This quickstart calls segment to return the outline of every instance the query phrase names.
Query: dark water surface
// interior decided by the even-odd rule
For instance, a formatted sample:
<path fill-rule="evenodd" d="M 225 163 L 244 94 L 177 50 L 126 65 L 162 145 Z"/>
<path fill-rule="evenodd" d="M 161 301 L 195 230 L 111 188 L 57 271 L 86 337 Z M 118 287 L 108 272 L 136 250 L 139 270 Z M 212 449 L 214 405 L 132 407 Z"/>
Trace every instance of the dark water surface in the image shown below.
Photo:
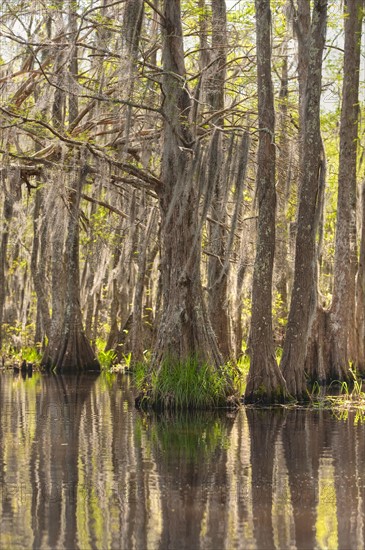
<path fill-rule="evenodd" d="M 360 549 L 365 548 L 365 428 L 352 412 L 338 419 L 326 411 L 282 410 L 276 411 L 241 410 L 237 413 L 176 415 L 160 416 L 141 414 L 134 409 L 130 380 L 127 376 L 69 377 L 35 375 L 27 380 L 0 372 L 0 549 L 32 548 L 37 549 L 177 549 L 236 549 Z"/>

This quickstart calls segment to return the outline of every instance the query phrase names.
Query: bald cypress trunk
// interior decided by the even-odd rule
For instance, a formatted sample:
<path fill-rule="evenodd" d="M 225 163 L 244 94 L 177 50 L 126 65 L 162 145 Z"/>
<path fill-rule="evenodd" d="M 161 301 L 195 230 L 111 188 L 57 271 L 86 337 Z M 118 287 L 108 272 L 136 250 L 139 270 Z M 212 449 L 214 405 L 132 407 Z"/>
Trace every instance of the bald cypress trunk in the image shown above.
<path fill-rule="evenodd" d="M 208 285 L 209 291 L 208 304 L 211 323 L 224 361 L 230 359 L 232 355 L 230 322 L 228 310 L 228 285 L 229 261 L 226 261 L 227 233 L 225 226 L 227 222 L 227 215 L 226 208 L 229 185 L 228 177 L 224 169 L 224 144 L 222 132 L 218 132 L 213 138 L 212 149 L 212 158 L 216 164 L 214 171 L 208 185 L 212 187 L 212 199 L 210 211 L 214 222 L 209 224 L 209 235 L 211 255 L 208 260 Z M 214 61 L 210 69 L 211 75 L 207 82 L 207 99 L 214 114 L 213 123 L 219 128 L 224 129 L 224 117 L 223 113 L 225 100 L 225 86 L 227 55 L 227 28 L 225 0 L 212 0 L 212 54 Z"/>
<path fill-rule="evenodd" d="M 309 43 L 309 64 L 305 98 L 305 123 L 303 137 L 303 151 L 301 159 L 301 174 L 295 258 L 294 281 L 289 316 L 284 345 L 281 365 L 290 395 L 300 399 L 306 396 L 306 384 L 304 372 L 308 340 L 316 309 L 317 290 L 316 285 L 317 275 L 316 238 L 318 219 L 318 198 L 320 194 L 320 179 L 321 161 L 320 106 L 322 71 L 322 58 L 325 41 L 327 16 L 327 0 L 315 0 L 313 9 Z"/>
<path fill-rule="evenodd" d="M 259 125 L 259 142 L 257 176 L 258 225 L 256 259 L 254 269 L 252 295 L 252 311 L 249 344 L 249 350 L 251 362 L 245 395 L 245 402 L 265 401 L 270 402 L 284 400 L 286 393 L 285 382 L 276 362 L 274 347 L 272 325 L 272 287 L 275 244 L 275 215 L 276 203 L 275 180 L 275 145 L 274 141 L 275 123 L 273 92 L 271 76 L 271 13 L 269 0 L 256 0 L 257 74 Z"/>
<path fill-rule="evenodd" d="M 344 64 L 344 74 L 341 113 L 337 211 L 333 291 L 332 303 L 329 309 L 325 310 L 318 305 L 307 350 L 306 371 L 311 379 L 327 382 L 352 378 L 349 371 L 350 362 L 361 370 L 363 346 L 358 328 L 362 322 L 357 318 L 362 306 L 356 307 L 356 300 L 360 305 L 363 298 L 358 285 L 356 291 L 357 252 L 356 239 L 356 194 L 357 190 L 356 173 L 357 160 L 359 72 L 362 13 L 361 8 L 362 0 L 348 0 L 344 6 L 345 43 Z"/>
<path fill-rule="evenodd" d="M 44 188 L 36 190 L 33 218 L 33 229 L 34 233 L 33 240 L 33 245 L 31 257 L 31 269 L 35 291 L 37 296 L 37 320 L 35 336 L 35 344 L 44 343 L 45 337 L 49 339 L 50 335 L 51 318 L 49 310 L 47 291 L 45 282 L 47 265 L 46 259 L 47 239 L 47 221 L 44 215 Z"/>
<path fill-rule="evenodd" d="M 222 357 L 219 351 L 214 333 L 211 327 L 203 298 L 200 272 L 201 250 L 201 221 L 199 214 L 198 186 L 195 180 L 197 162 L 199 151 L 195 144 L 189 127 L 190 99 L 185 82 L 185 72 L 180 0 L 165 0 L 162 5 L 163 9 L 163 78 L 162 82 L 164 123 L 164 141 L 163 145 L 161 175 L 162 184 L 158 190 L 161 224 L 161 265 L 162 311 L 158 326 L 156 340 L 150 369 L 158 371 L 163 363 L 182 364 L 195 357 L 202 366 L 205 362 L 216 368 L 222 364 Z"/>
<path fill-rule="evenodd" d="M 333 297 L 330 312 L 330 355 L 327 359 L 329 364 L 328 378 L 335 380 L 348 378 L 348 369 L 350 362 L 357 365 L 357 354 L 355 322 L 355 285 L 357 266 L 356 204 L 357 180 L 357 159 L 359 104 L 359 85 L 360 53 L 363 0 L 345 0 L 344 8 L 345 44 L 344 63 L 344 71 L 341 112 L 337 215 L 336 228 Z"/>
<path fill-rule="evenodd" d="M 363 376 L 365 373 L 365 184 L 363 184 L 361 193 L 362 203 L 362 214 L 361 235 L 359 261 L 357 274 L 356 285 L 356 326 L 357 348 L 357 364 L 356 362 L 357 371 Z"/>
<path fill-rule="evenodd" d="M 68 201 L 69 212 L 65 247 L 64 262 L 58 268 L 64 270 L 66 286 L 65 291 L 63 316 L 57 318 L 57 325 L 53 327 L 53 336 L 46 350 L 42 363 L 46 366 L 61 372 L 84 370 L 100 370 L 99 364 L 83 329 L 80 301 L 79 246 L 79 221 L 81 193 L 86 174 L 81 167 L 73 183 L 73 188 L 69 190 Z"/>
<path fill-rule="evenodd" d="M 291 161 L 290 130 L 288 122 L 289 118 L 288 106 L 289 102 L 288 47 L 288 38 L 286 35 L 281 48 L 283 57 L 280 78 L 278 125 L 277 136 L 278 134 L 278 145 L 279 151 L 277 161 L 277 181 L 276 188 L 278 201 L 277 206 L 276 233 L 276 246 L 274 270 L 276 275 L 276 289 L 279 296 L 279 307 L 276 315 L 283 320 L 287 317 L 288 305 L 288 297 L 290 273 L 290 267 L 288 255 L 289 243 L 289 230 L 288 210 L 291 182 Z M 276 341 L 282 346 L 282 335 L 281 327 L 276 326 Z"/>
<path fill-rule="evenodd" d="M 9 238 L 9 227 L 13 216 L 14 204 L 14 197 L 7 187 L 7 185 L 4 185 L 4 191 L 5 193 L 2 212 L 2 226 L 1 231 L 0 254 L 0 349 L 2 348 L 3 340 L 3 322 L 6 293 L 6 282 L 7 260 L 7 253 Z M 16 184 L 18 182 L 12 182 Z"/>

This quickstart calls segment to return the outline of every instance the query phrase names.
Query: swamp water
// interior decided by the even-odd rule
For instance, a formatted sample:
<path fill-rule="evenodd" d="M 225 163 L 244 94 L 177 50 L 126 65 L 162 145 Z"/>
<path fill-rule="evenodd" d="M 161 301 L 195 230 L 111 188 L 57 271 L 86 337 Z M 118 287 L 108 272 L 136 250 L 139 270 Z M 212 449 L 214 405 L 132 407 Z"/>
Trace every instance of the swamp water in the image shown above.
<path fill-rule="evenodd" d="M 114 549 L 118 550 L 147 549 L 245 549 L 359 549 L 365 546 L 365 428 L 352 412 L 339 419 L 327 411 L 241 409 L 237 414 L 228 412 L 167 415 L 142 414 L 135 410 L 130 380 L 127 376 L 110 375 L 70 377 L 34 375 L 26 380 L 7 373 L 0 374 L 0 549 Z"/>

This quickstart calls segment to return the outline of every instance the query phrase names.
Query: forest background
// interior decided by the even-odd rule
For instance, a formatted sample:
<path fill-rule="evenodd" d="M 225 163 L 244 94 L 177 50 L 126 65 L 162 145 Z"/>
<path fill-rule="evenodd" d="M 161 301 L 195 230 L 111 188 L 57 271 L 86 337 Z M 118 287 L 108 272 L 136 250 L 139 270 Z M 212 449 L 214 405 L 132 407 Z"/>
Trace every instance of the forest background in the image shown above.
<path fill-rule="evenodd" d="M 1 156 L 0 339 L 3 362 L 14 356 L 39 362 L 60 372 L 92 368 L 122 361 L 131 366 L 141 365 L 138 384 L 142 397 L 175 404 L 177 398 L 170 388 L 150 390 L 160 375 L 192 372 L 201 392 L 208 379 L 219 385 L 218 400 L 235 402 L 243 357 L 251 358 L 245 393 L 246 403 L 305 398 L 309 381 L 325 383 L 365 374 L 365 257 L 364 124 L 365 60 L 361 37 L 364 0 L 244 0 L 238 1 L 126 0 L 30 2 L 4 1 L 0 9 L 0 152 Z"/>

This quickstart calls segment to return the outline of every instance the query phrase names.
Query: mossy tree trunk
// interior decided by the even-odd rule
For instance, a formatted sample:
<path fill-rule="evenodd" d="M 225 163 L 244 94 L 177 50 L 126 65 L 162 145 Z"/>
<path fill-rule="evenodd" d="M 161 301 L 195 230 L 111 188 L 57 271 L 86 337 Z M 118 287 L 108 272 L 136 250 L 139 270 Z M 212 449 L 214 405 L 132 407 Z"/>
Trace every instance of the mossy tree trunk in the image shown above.
<path fill-rule="evenodd" d="M 62 263 L 62 254 L 59 260 L 59 269 L 65 272 L 65 284 L 64 306 L 62 314 L 56 317 L 57 326 L 54 322 L 52 337 L 48 345 L 42 361 L 45 366 L 50 367 L 60 372 L 72 372 L 82 370 L 100 370 L 99 364 L 83 329 L 80 301 L 79 246 L 79 227 L 80 199 L 83 185 L 86 175 L 86 167 L 81 167 L 76 175 L 73 186 L 68 195 L 68 220 L 64 259 Z"/>
<path fill-rule="evenodd" d="M 355 308 L 357 257 L 356 212 L 357 176 L 358 121 L 359 117 L 359 82 L 361 31 L 363 11 L 363 0 L 347 0 L 344 4 L 344 20 L 345 34 L 344 57 L 344 71 L 340 127 L 340 142 L 335 250 L 333 296 L 330 311 L 330 344 L 329 348 L 330 354 L 327 358 L 328 366 L 328 378 L 334 380 L 348 379 L 348 370 L 350 362 L 357 365 L 357 359 Z"/>
<path fill-rule="evenodd" d="M 311 379 L 325 383 L 335 380 L 345 380 L 351 377 L 349 371 L 350 362 L 361 369 L 361 356 L 363 348 L 358 327 L 362 320 L 357 317 L 361 307 L 356 309 L 356 301 L 361 304 L 362 294 L 356 288 L 357 252 L 356 222 L 357 166 L 359 70 L 362 14 L 361 7 L 362 1 L 350 0 L 344 6 L 345 43 L 344 52 L 344 74 L 341 113 L 337 211 L 333 289 L 333 295 L 330 308 L 326 311 L 318 304 L 308 344 L 305 370 Z"/>
<path fill-rule="evenodd" d="M 284 399 L 286 395 L 286 388 L 284 379 L 278 367 L 275 357 L 272 326 L 272 294 L 273 266 L 275 246 L 275 215 L 276 203 L 275 180 L 275 145 L 274 141 L 275 123 L 273 92 L 271 76 L 271 13 L 269 0 L 256 0 L 257 76 L 259 123 L 259 142 L 257 176 L 258 225 L 256 259 L 254 269 L 252 293 L 252 311 L 249 344 L 249 350 L 251 361 L 245 396 L 245 402 L 273 402 Z"/>
<path fill-rule="evenodd" d="M 286 332 L 281 365 L 290 395 L 300 399 L 306 397 L 306 383 L 304 371 L 308 340 L 316 309 L 317 290 L 316 286 L 317 272 L 316 239 L 318 220 L 318 198 L 320 194 L 320 173 L 322 160 L 321 156 L 322 150 L 320 128 L 320 107 L 322 72 L 322 59 L 326 34 L 327 10 L 327 0 L 315 0 L 313 9 L 309 41 L 309 65 L 305 98 L 305 125 L 303 131 L 303 149 L 301 157 L 301 172 L 295 258 L 294 281 L 288 322 Z"/>
<path fill-rule="evenodd" d="M 162 184 L 158 191 L 161 221 L 161 265 L 162 311 L 157 330 L 157 337 L 151 365 L 152 369 L 158 369 L 164 360 L 182 363 L 194 357 L 203 363 L 218 367 L 222 362 L 216 339 L 208 318 L 202 292 L 200 268 L 201 254 L 201 230 L 202 224 L 199 218 L 198 189 L 194 179 L 199 152 L 195 145 L 189 128 L 190 98 L 186 88 L 180 0 L 166 0 L 162 3 L 163 17 L 163 78 L 162 82 L 164 123 L 164 137 L 161 173 Z"/>

